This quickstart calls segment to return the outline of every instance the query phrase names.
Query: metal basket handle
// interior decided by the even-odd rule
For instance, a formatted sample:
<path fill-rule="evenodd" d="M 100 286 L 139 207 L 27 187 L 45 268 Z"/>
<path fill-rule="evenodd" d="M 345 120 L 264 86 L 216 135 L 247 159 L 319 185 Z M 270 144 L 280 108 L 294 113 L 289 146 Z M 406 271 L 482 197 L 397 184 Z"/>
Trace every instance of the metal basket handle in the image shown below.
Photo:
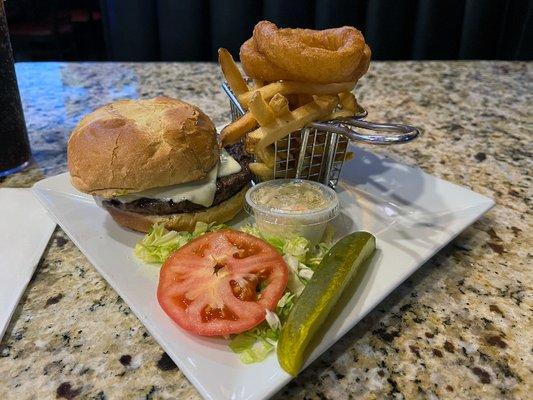
<path fill-rule="evenodd" d="M 419 136 L 421 132 L 418 128 L 410 125 L 390 123 L 379 123 L 363 120 L 357 117 L 353 118 L 345 118 L 323 122 L 314 122 L 307 125 L 315 128 L 333 132 L 344 136 L 351 140 L 373 144 L 384 145 L 407 143 L 413 140 Z M 376 132 L 388 132 L 393 134 L 369 134 L 358 132 L 350 127 L 367 129 Z"/>

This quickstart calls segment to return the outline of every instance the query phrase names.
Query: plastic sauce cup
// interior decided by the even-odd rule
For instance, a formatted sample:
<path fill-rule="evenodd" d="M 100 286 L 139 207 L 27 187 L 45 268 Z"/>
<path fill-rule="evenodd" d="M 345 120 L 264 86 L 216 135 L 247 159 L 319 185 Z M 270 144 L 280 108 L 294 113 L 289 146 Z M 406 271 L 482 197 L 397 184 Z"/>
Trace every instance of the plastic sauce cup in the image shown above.
<path fill-rule="evenodd" d="M 287 238 L 302 236 L 309 240 L 314 245 L 321 241 L 328 222 L 339 214 L 339 202 L 336 192 L 325 185 L 312 181 L 293 179 L 280 179 L 263 182 L 249 189 L 246 195 L 246 202 L 245 209 L 255 220 L 256 225 L 263 235 Z"/>

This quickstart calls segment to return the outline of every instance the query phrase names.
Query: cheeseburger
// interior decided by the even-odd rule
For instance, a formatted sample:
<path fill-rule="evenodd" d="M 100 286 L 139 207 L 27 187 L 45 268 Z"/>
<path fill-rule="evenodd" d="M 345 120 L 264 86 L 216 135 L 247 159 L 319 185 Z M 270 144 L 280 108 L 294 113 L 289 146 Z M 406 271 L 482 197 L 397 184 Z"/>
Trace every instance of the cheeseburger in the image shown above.
<path fill-rule="evenodd" d="M 242 208 L 245 194 L 251 178 L 248 166 L 250 160 L 239 144 L 221 150 L 217 142 L 216 130 L 211 120 L 198 108 L 182 101 L 165 97 L 143 100 L 120 100 L 99 108 L 82 119 L 71 134 L 67 150 L 68 166 L 73 186 L 83 192 L 93 195 L 120 225 L 138 231 L 147 232 L 154 223 L 163 223 L 167 229 L 192 231 L 197 221 L 222 223 L 232 219 Z"/>

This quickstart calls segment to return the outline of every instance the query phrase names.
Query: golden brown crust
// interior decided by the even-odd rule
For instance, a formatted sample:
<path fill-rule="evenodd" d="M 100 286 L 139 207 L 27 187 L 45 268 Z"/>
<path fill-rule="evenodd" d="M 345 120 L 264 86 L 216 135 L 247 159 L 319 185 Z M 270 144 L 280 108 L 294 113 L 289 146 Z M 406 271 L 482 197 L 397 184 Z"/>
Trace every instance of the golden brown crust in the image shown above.
<path fill-rule="evenodd" d="M 159 97 L 154 99 L 138 100 L 120 100 L 99 108 L 82 119 L 72 133 L 68 142 L 67 152 L 68 166 L 73 186 L 81 191 L 106 198 L 127 193 L 188 182 L 203 178 L 218 162 L 219 152 L 216 140 L 216 130 L 210 119 L 198 108 L 182 101 L 166 97 Z"/>
<path fill-rule="evenodd" d="M 281 80 L 298 80 L 298 77 L 291 74 L 272 63 L 258 50 L 253 37 L 243 43 L 240 49 L 239 55 L 243 69 L 249 77 L 267 82 L 271 82 Z"/>
<path fill-rule="evenodd" d="M 370 62 L 371 56 L 371 50 L 370 48 L 366 43 L 363 52 L 363 54 L 359 63 L 356 70 L 355 70 L 354 74 L 351 78 L 352 80 L 357 81 L 364 75 L 365 75 L 368 70 Z"/>
<path fill-rule="evenodd" d="M 322 30 L 279 28 L 274 24 L 268 21 L 259 21 L 254 28 L 253 36 L 240 47 L 240 58 L 243 67 L 249 77 L 269 81 L 287 80 L 317 83 L 349 82 L 359 79 L 367 70 L 371 54 L 370 49 L 365 43 L 364 38 L 360 31 L 351 26 Z"/>
<path fill-rule="evenodd" d="M 193 231 L 197 222 L 214 223 L 224 223 L 235 217 L 243 208 L 245 194 L 249 187 L 244 187 L 241 191 L 227 200 L 217 205 L 198 212 L 172 214 L 168 215 L 149 215 L 120 210 L 110 206 L 104 206 L 118 224 L 130 229 L 142 232 L 148 232 L 151 227 L 156 223 L 163 223 L 167 229 L 179 231 Z"/>

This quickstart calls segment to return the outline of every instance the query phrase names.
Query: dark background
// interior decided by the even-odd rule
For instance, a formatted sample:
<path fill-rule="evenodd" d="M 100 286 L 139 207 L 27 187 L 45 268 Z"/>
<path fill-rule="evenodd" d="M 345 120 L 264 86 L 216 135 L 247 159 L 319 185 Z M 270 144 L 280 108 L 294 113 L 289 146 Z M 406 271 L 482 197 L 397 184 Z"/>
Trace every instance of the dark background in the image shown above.
<path fill-rule="evenodd" d="M 373 60 L 424 59 L 482 59 L 533 60 L 533 0 L 279 0 L 100 0 L 6 0 L 5 5 L 16 61 L 33 60 L 206 61 L 215 60 L 218 47 L 227 47 L 236 57 L 240 45 L 249 37 L 256 22 L 267 18 L 282 27 L 330 28 L 345 25 L 353 25 L 362 31 L 373 52 Z"/>

